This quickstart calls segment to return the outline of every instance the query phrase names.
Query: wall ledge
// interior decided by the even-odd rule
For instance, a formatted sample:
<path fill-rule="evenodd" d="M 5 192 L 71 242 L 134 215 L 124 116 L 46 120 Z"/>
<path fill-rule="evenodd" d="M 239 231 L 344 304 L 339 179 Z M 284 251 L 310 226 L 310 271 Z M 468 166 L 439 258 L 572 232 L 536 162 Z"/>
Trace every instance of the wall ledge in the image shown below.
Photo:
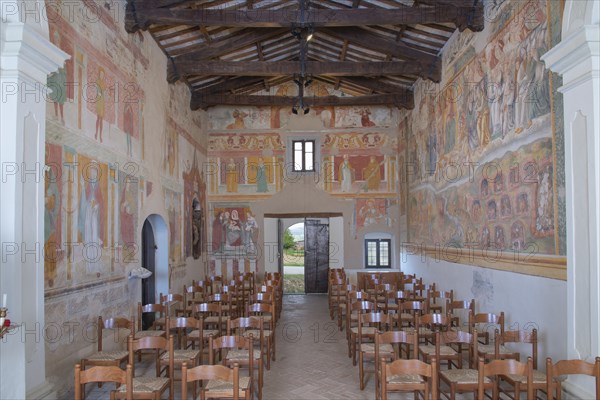
<path fill-rule="evenodd" d="M 472 247 L 463 248 L 436 246 L 417 246 L 404 243 L 403 246 L 405 250 L 401 256 L 403 260 L 408 255 L 419 255 L 422 257 L 429 257 L 436 262 L 443 261 L 511 272 L 560 280 L 567 280 L 567 266 L 566 257 L 562 256 L 540 255 L 535 255 L 531 253 L 508 251 L 498 252 L 494 249 L 484 250 Z"/>

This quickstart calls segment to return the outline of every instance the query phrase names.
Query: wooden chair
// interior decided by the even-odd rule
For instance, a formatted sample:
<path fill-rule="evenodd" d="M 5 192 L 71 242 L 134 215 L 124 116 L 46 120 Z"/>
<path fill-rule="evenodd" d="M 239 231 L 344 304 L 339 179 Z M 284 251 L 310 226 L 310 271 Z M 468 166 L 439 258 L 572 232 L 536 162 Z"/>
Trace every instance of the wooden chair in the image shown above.
<path fill-rule="evenodd" d="M 264 324 L 267 327 L 263 332 L 267 344 L 267 348 L 266 350 L 268 354 L 267 359 L 267 369 L 270 370 L 270 361 L 276 361 L 276 346 L 275 323 L 275 317 L 276 313 L 275 308 L 277 306 L 264 303 L 253 303 L 247 305 L 247 310 L 246 315 L 250 317 L 254 316 L 262 319 Z"/>
<path fill-rule="evenodd" d="M 160 304 L 165 305 L 165 312 L 166 318 L 175 318 L 181 315 L 185 315 L 187 311 L 184 296 L 181 294 L 177 294 L 171 293 L 163 295 L 161 292 L 159 296 Z M 170 310 L 174 306 L 174 313 Z"/>
<path fill-rule="evenodd" d="M 428 312 L 427 311 L 426 306 L 427 304 L 423 302 L 410 300 L 402 302 L 399 305 L 397 317 L 397 324 L 400 329 L 409 328 L 415 328 L 417 324 L 417 318 Z"/>
<path fill-rule="evenodd" d="M 132 369 L 131 365 L 127 365 L 125 371 L 116 366 L 96 366 L 84 371 L 80 364 L 76 364 L 74 372 L 75 396 L 75 400 L 84 400 L 85 396 L 85 384 L 90 383 L 99 383 L 113 382 L 119 385 L 124 385 L 132 379 Z M 126 400 L 133 400 L 133 393 L 130 386 L 126 392 Z M 114 400 L 115 391 L 112 391 L 109 399 Z"/>
<path fill-rule="evenodd" d="M 478 366 L 478 399 L 485 399 L 485 394 L 486 390 L 492 389 L 491 400 L 497 400 L 499 397 L 499 384 L 501 376 L 512 375 L 522 375 L 526 377 L 527 399 L 534 399 L 532 387 L 531 383 L 533 379 L 532 376 L 532 360 L 530 357 L 525 364 L 513 359 L 493 360 L 486 364 L 484 358 L 480 356 Z M 485 380 L 489 378 L 491 382 Z"/>
<path fill-rule="evenodd" d="M 438 366 L 441 371 L 443 361 L 448 363 L 448 369 L 452 369 L 453 366 L 461 370 L 463 361 L 462 350 L 463 345 L 469 346 L 472 340 L 472 335 L 463 331 L 454 331 L 448 330 L 442 332 L 438 331 L 434 333 L 434 344 L 419 345 L 418 352 L 423 361 L 428 362 L 434 357 L 438 363 Z M 453 346 L 457 347 L 456 350 Z"/>
<path fill-rule="evenodd" d="M 375 286 L 375 296 L 374 300 L 377 306 L 378 311 L 382 311 L 387 312 L 390 307 L 388 303 L 389 298 L 388 293 L 396 293 L 396 288 L 393 284 L 387 283 L 381 283 Z M 391 305 L 392 308 L 396 305 L 394 301 Z"/>
<path fill-rule="evenodd" d="M 353 353 L 358 352 L 359 358 L 359 371 L 360 389 L 364 391 L 364 363 L 366 359 L 372 359 L 376 365 L 379 361 L 375 357 L 375 347 L 374 340 L 376 332 L 382 332 L 389 331 L 391 327 L 391 320 L 389 316 L 382 312 L 374 312 L 359 315 L 357 339 Z M 387 346 L 383 346 L 384 348 L 380 351 L 386 351 L 390 350 Z M 354 358 L 354 365 L 357 363 Z"/>
<path fill-rule="evenodd" d="M 498 327 L 500 334 L 504 333 L 504 324 L 505 322 L 504 311 L 499 314 L 485 313 L 480 313 L 476 314 L 472 313 L 469 314 L 469 332 L 473 332 L 477 328 L 479 342 L 478 351 L 477 357 L 483 357 L 487 360 L 490 360 L 494 358 L 495 350 L 495 345 L 490 343 L 490 331 L 495 332 Z M 483 339 L 483 344 L 481 340 L 481 339 Z"/>
<path fill-rule="evenodd" d="M 224 332 L 226 329 L 226 325 L 227 321 L 231 317 L 223 310 L 231 310 L 231 296 L 227 293 L 215 293 L 207 298 L 207 303 L 219 304 L 221 309 L 221 315 L 220 319 L 222 324 L 218 328 L 220 332 Z"/>
<path fill-rule="evenodd" d="M 440 380 L 444 382 L 449 387 L 450 391 L 449 395 L 443 392 L 440 384 L 440 394 L 446 395 L 451 400 L 455 400 L 456 394 L 471 391 L 475 395 L 478 389 L 478 365 L 476 359 L 478 341 L 477 338 L 477 331 L 475 330 L 472 334 L 464 332 L 460 342 L 461 344 L 468 344 L 468 349 L 467 368 L 462 367 L 457 369 L 440 370 L 439 373 Z M 492 381 L 488 378 L 485 378 L 485 383 L 489 385 Z"/>
<path fill-rule="evenodd" d="M 418 316 L 417 317 L 416 329 L 419 338 L 419 342 L 425 345 L 436 343 L 434 341 L 436 332 L 449 330 L 450 320 L 445 314 L 430 313 Z"/>
<path fill-rule="evenodd" d="M 186 309 L 189 315 L 193 312 L 192 309 L 194 305 L 205 302 L 207 295 L 205 287 L 192 285 L 188 286 L 184 285 L 183 290 L 186 305 Z M 184 316 L 189 316 L 188 314 Z"/>
<path fill-rule="evenodd" d="M 218 276 L 211 276 L 209 279 L 211 283 L 211 294 L 215 294 L 220 292 L 221 288 L 223 285 L 223 278 L 224 277 L 216 275 Z"/>
<path fill-rule="evenodd" d="M 228 296 L 225 302 L 222 295 L 222 303 L 223 315 L 227 316 L 231 319 L 239 317 L 243 313 L 244 305 L 245 301 L 243 297 L 243 292 L 240 288 L 243 284 L 243 280 L 232 280 L 229 285 L 223 285 L 221 289 L 221 293 Z"/>
<path fill-rule="evenodd" d="M 546 359 L 547 388 L 546 389 L 548 400 L 561 400 L 562 396 L 562 382 L 565 378 L 566 375 L 587 375 L 595 378 L 595 398 L 600 400 L 600 357 L 596 357 L 594 363 L 590 363 L 583 360 L 563 360 L 559 361 L 555 364 L 552 364 L 551 357 Z"/>
<path fill-rule="evenodd" d="M 475 302 L 473 298 L 469 301 L 465 300 L 459 300 L 447 301 L 446 306 L 446 312 L 451 320 L 451 326 L 460 330 L 464 330 L 469 331 L 468 322 L 468 314 L 472 312 L 474 315 L 475 311 Z M 467 319 L 466 317 L 463 324 L 461 321 L 461 310 L 467 310 L 462 312 L 467 314 Z"/>
<path fill-rule="evenodd" d="M 328 306 L 331 320 L 334 320 L 336 314 L 339 310 L 340 301 L 345 301 L 345 286 L 346 282 L 344 278 L 340 277 L 336 277 L 336 279 L 331 279 L 330 277 L 328 288 Z"/>
<path fill-rule="evenodd" d="M 437 369 L 437 365 L 435 360 L 428 364 L 416 359 L 406 360 L 400 359 L 388 364 L 387 365 L 383 359 L 380 364 L 381 378 L 380 380 L 381 394 L 383 400 L 388 400 L 388 392 L 415 392 L 415 400 L 419 391 L 424 399 L 429 399 L 431 394 L 431 399 L 438 400 Z"/>
<path fill-rule="evenodd" d="M 148 304 L 144 305 L 140 302 L 138 302 L 138 314 L 137 318 L 138 324 L 138 328 L 136 334 L 137 337 L 152 336 L 165 336 L 165 331 L 161 329 L 164 328 L 166 314 L 167 310 L 165 306 L 161 304 Z M 150 327 L 143 331 L 143 321 L 146 320 L 150 323 Z"/>
<path fill-rule="evenodd" d="M 358 337 L 358 322 L 361 314 L 372 312 L 375 312 L 377 308 L 374 302 L 367 301 L 357 301 L 351 305 L 348 311 L 347 322 L 348 352 L 348 356 L 352 358 L 353 362 L 353 365 L 356 365 L 356 344 Z M 356 318 L 356 326 L 354 326 L 352 319 L 353 314 Z"/>
<path fill-rule="evenodd" d="M 136 339 L 132 336 L 128 336 L 129 362 L 132 368 L 131 376 L 126 385 L 119 388 L 115 394 L 115 399 L 121 399 L 125 398 L 127 392 L 131 390 L 135 399 L 140 399 L 159 400 L 164 392 L 169 388 L 169 399 L 173 400 L 174 396 L 173 375 L 173 336 L 169 336 L 168 340 L 163 337 L 147 337 Z M 155 361 L 156 371 L 156 376 L 135 376 L 135 354 L 141 350 L 156 350 L 157 356 Z M 169 363 L 165 369 L 166 377 L 161 377 L 162 373 L 159 362 L 159 358 L 166 352 L 170 353 Z"/>
<path fill-rule="evenodd" d="M 262 398 L 262 391 L 264 379 L 264 359 L 266 358 L 268 364 L 269 360 L 269 354 L 267 350 L 268 341 L 264 334 L 264 322 L 262 317 L 245 317 L 228 321 L 227 332 L 227 336 L 235 335 L 245 337 L 253 340 L 253 344 L 258 344 L 258 349 L 254 348 L 254 361 L 258 362 L 257 368 L 258 370 L 258 385 L 259 399 Z"/>
<path fill-rule="evenodd" d="M 507 331 L 502 334 L 496 333 L 495 347 L 496 347 L 495 359 L 513 359 L 520 360 L 520 352 L 511 352 L 506 347 L 504 352 L 500 351 L 506 343 L 522 343 L 531 345 L 532 370 L 532 381 L 531 383 L 534 396 L 537 396 L 537 390 L 546 390 L 546 374 L 537 370 L 537 361 L 538 341 L 537 328 L 530 331 Z M 509 394 L 507 390 L 501 388 L 501 392 L 514 399 L 519 399 L 521 390 L 521 386 L 525 381 L 525 377 L 520 375 L 508 375 L 501 378 L 514 389 L 514 397 Z"/>
<path fill-rule="evenodd" d="M 441 291 L 428 289 L 427 293 L 427 297 L 428 305 L 429 312 L 434 313 L 442 313 L 443 308 L 448 301 L 452 302 L 454 299 L 454 290 L 446 291 Z M 440 304 L 437 300 L 441 300 Z"/>
<path fill-rule="evenodd" d="M 356 292 L 356 286 L 348 283 L 343 286 L 342 290 L 338 291 L 337 296 L 337 317 L 338 327 L 341 332 L 344 328 L 345 324 L 346 309 L 347 305 L 346 305 L 349 293 Z"/>
<path fill-rule="evenodd" d="M 172 352 L 170 351 L 163 353 L 159 358 L 159 362 L 160 368 L 162 368 L 170 365 L 172 359 L 173 366 L 170 369 L 180 369 L 184 362 L 191 366 L 195 366 L 200 365 L 200 351 L 193 349 L 174 349 Z M 167 330 L 176 329 L 196 329 L 198 325 L 195 319 L 191 318 L 177 318 L 172 320 L 167 317 L 166 324 Z M 174 373 L 173 376 L 173 381 L 176 380 Z"/>
<path fill-rule="evenodd" d="M 249 388 L 250 378 L 240 378 L 239 373 L 239 365 L 235 364 L 232 369 L 221 365 L 205 365 L 188 368 L 185 362 L 182 367 L 182 400 L 188 400 L 188 383 L 193 382 L 195 387 L 198 380 L 202 383 L 200 386 L 200 397 L 202 400 L 215 398 L 222 399 L 230 399 L 237 400 L 241 398 L 248 400 L 252 397 Z M 193 399 L 197 398 L 194 395 Z"/>
<path fill-rule="evenodd" d="M 406 359 L 417 359 L 417 344 L 418 339 L 416 333 L 410 333 L 403 331 L 390 331 L 381 333 L 378 331 L 375 332 L 374 355 L 376 394 L 376 400 L 380 400 L 380 362 L 382 359 L 387 362 L 397 360 L 402 358 L 402 354 L 403 346 L 406 346 Z M 364 383 L 361 377 L 361 390 L 364 390 Z"/>
<path fill-rule="evenodd" d="M 104 320 L 99 315 L 97 322 L 97 352 L 81 360 L 80 364 L 83 371 L 89 366 L 112 366 L 119 367 L 128 360 L 128 351 L 118 349 L 108 350 L 104 350 L 103 335 L 104 330 L 113 330 L 113 343 L 119 343 L 121 338 L 119 330 L 127 330 L 128 335 L 134 332 L 133 326 L 133 321 L 125 318 L 111 318 Z M 98 387 L 102 387 L 101 382 Z M 126 339 L 123 337 L 123 341 Z"/>
<path fill-rule="evenodd" d="M 254 349 L 253 338 L 247 338 L 240 336 L 221 336 L 216 338 L 210 337 L 209 365 L 217 365 L 217 352 L 220 356 L 222 365 L 227 366 L 239 365 L 241 367 L 246 367 L 248 370 L 249 384 L 246 386 L 252 395 L 254 388 L 254 362 L 262 356 L 260 354 L 254 355 Z M 259 387 L 259 397 L 263 394 Z"/>

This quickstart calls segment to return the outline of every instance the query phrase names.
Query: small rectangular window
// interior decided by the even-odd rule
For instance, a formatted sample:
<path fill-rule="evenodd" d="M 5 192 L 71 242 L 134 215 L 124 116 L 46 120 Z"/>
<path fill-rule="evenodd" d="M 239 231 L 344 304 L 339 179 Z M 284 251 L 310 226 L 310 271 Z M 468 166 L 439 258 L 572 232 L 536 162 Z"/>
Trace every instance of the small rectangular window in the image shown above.
<path fill-rule="evenodd" d="M 365 239 L 365 254 L 366 268 L 391 268 L 391 239 Z"/>
<path fill-rule="evenodd" d="M 307 172 L 314 171 L 315 145 L 315 140 L 299 140 L 297 141 L 293 141 L 293 170 L 299 172 Z"/>

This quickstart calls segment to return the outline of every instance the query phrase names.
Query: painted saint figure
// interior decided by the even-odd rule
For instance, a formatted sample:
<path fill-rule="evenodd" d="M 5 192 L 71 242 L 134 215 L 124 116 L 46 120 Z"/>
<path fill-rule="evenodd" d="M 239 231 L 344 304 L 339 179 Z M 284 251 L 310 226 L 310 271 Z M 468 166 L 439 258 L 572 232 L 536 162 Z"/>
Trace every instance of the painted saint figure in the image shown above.
<path fill-rule="evenodd" d="M 338 178 L 341 183 L 341 192 L 351 192 L 353 179 L 354 170 L 349 162 L 349 157 L 346 153 L 343 157 L 343 160 L 339 167 L 339 178 Z"/>
<path fill-rule="evenodd" d="M 57 274 L 56 268 L 58 255 L 57 252 L 61 239 L 56 237 L 56 225 L 59 214 L 61 200 L 56 177 L 52 168 L 49 168 L 45 183 L 46 188 L 45 193 L 45 211 L 44 215 L 45 219 L 44 231 L 45 235 L 44 256 L 44 271 L 45 279 L 49 287 L 53 287 Z"/>
<path fill-rule="evenodd" d="M 105 77 L 105 72 L 103 68 L 99 66 L 98 72 L 98 76 L 95 83 L 96 91 L 96 96 L 95 100 L 96 104 L 96 112 L 97 116 L 96 125 L 95 139 L 98 139 L 99 134 L 101 144 L 102 142 L 103 119 L 105 114 L 105 92 L 106 88 Z"/>
<path fill-rule="evenodd" d="M 230 158 L 226 166 L 226 191 L 232 193 L 237 193 L 238 189 L 238 171 L 237 166 L 233 159 L 234 158 Z"/>
<path fill-rule="evenodd" d="M 368 165 L 364 168 L 363 173 L 364 178 L 367 184 L 367 190 L 378 190 L 381 182 L 381 177 L 380 166 L 377 162 L 375 156 L 371 156 Z"/>
<path fill-rule="evenodd" d="M 103 203 L 103 198 L 101 189 L 99 165 L 95 162 L 91 162 L 86 169 L 86 177 L 82 176 L 79 204 L 78 228 L 81 236 L 81 240 L 85 246 L 88 246 L 90 250 L 85 253 L 85 258 L 86 268 L 88 273 L 96 273 L 98 278 L 100 274 L 101 263 L 99 259 L 103 242 L 102 238 L 103 228 L 103 223 L 101 213 L 101 206 Z"/>
<path fill-rule="evenodd" d="M 266 167 L 264 161 L 261 156 L 258 160 L 258 164 L 256 168 L 256 175 L 257 193 L 264 193 L 268 192 L 267 176 Z"/>
<path fill-rule="evenodd" d="M 49 96 L 50 100 L 54 103 L 55 115 L 58 119 L 60 112 L 60 119 L 62 124 L 64 124 L 64 107 L 67 97 L 67 76 L 66 63 L 56 71 L 47 76 L 47 87 L 53 92 Z M 59 31 L 54 31 L 54 44 L 59 47 L 61 46 L 61 37 Z"/>

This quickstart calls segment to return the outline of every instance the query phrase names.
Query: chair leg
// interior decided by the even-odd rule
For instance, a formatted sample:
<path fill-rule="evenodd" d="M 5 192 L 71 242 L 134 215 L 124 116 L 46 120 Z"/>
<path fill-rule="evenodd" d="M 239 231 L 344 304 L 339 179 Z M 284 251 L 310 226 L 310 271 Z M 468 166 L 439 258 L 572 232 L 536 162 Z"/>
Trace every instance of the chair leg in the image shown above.
<path fill-rule="evenodd" d="M 359 376 L 360 386 L 360 390 L 364 390 L 365 386 L 364 381 L 364 364 L 363 366 L 364 359 L 363 352 L 361 351 L 359 351 Z"/>

